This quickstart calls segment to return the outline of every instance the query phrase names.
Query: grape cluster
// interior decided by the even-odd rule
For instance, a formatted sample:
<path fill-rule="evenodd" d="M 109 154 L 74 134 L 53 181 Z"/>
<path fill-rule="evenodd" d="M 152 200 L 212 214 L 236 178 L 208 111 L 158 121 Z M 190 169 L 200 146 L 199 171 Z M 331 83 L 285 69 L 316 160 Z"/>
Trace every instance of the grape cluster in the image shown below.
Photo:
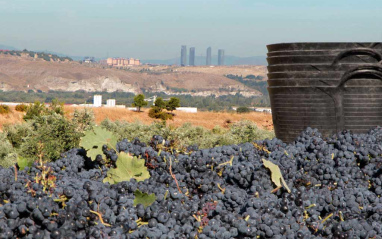
<path fill-rule="evenodd" d="M 125 139 L 117 143 L 115 150 L 103 147 L 104 158 L 100 155 L 93 161 L 89 159 L 83 149 L 73 149 L 63 154 L 61 159 L 42 165 L 37 162 L 21 171 L 14 167 L 0 169 L 0 238 L 158 238 L 185 238 L 190 239 L 217 238 L 221 239 L 242 238 L 382 238 L 382 128 L 378 127 L 365 134 L 353 134 L 347 130 L 325 139 L 316 129 L 307 128 L 291 145 L 277 139 L 273 139 L 205 149 L 199 149 L 193 145 L 182 151 L 174 150 L 173 143 L 156 134 L 148 145 L 135 139 L 131 142 Z M 141 157 L 150 173 L 150 178 L 143 181 L 133 179 L 112 185 L 103 182 L 110 167 L 115 167 L 119 152 L 126 152 Z M 276 188 L 271 171 L 264 167 L 262 159 L 269 160 L 278 166 L 290 191 L 286 187 Z M 149 207 L 133 203 L 138 189 L 142 193 L 155 194 L 155 200 Z"/>

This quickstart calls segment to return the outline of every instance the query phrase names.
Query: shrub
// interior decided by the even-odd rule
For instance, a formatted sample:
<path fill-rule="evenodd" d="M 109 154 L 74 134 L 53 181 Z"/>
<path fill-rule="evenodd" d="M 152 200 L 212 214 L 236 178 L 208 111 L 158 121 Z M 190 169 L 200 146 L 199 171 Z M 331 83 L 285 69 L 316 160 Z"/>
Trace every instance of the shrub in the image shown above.
<path fill-rule="evenodd" d="M 161 107 L 156 106 L 154 106 L 149 110 L 148 115 L 151 118 L 160 119 L 165 121 L 166 120 L 171 120 L 173 119 L 173 115 L 167 112 L 164 112 Z"/>
<path fill-rule="evenodd" d="M 80 132 L 84 132 L 93 128 L 95 119 L 94 113 L 91 109 L 83 108 L 85 109 L 78 110 L 76 109 L 73 114 L 72 122 L 77 126 L 77 130 Z"/>
<path fill-rule="evenodd" d="M 26 112 L 28 107 L 26 104 L 18 104 L 17 106 L 16 104 L 15 110 L 21 112 Z"/>
<path fill-rule="evenodd" d="M 7 139 L 6 134 L 2 133 L 0 133 L 0 166 L 7 168 L 17 163 L 17 155 L 15 150 Z"/>
<path fill-rule="evenodd" d="M 45 104 L 38 102 L 40 101 L 35 101 L 35 103 L 31 104 L 27 107 L 26 115 L 23 118 L 25 121 L 33 119 L 35 117 L 39 117 L 46 114 L 47 110 Z"/>
<path fill-rule="evenodd" d="M 50 105 L 49 104 L 49 109 L 48 113 L 54 113 L 62 115 L 64 115 L 64 102 L 57 101 L 59 100 L 57 99 L 53 99 Z"/>
<path fill-rule="evenodd" d="M 7 105 L 0 105 L 0 114 L 7 114 L 11 112 L 11 110 L 9 106 Z"/>
<path fill-rule="evenodd" d="M 31 134 L 33 131 L 32 125 L 32 121 L 28 122 L 27 122 L 20 124 L 12 124 L 4 125 L 4 134 L 5 132 L 7 138 L 12 145 L 13 147 L 18 148 L 24 143 L 24 138 Z"/>
<path fill-rule="evenodd" d="M 17 106 L 16 104 L 15 110 L 21 112 L 26 112 L 28 109 L 28 105 L 26 104 L 18 104 Z"/>
<path fill-rule="evenodd" d="M 63 116 L 58 114 L 52 114 L 35 118 L 32 123 L 32 127 L 33 131 L 29 135 L 23 139 L 23 142 L 20 147 L 20 154 L 27 158 L 38 158 L 35 156 L 39 153 L 38 146 L 41 142 L 43 146 L 43 153 L 47 160 L 53 161 L 59 158 L 62 153 L 70 149 L 75 148 L 79 146 L 80 139 L 83 135 L 83 133 L 77 130 L 77 125 Z"/>
<path fill-rule="evenodd" d="M 243 107 L 245 106 L 241 107 L 238 107 L 236 111 L 238 113 L 248 113 L 252 111 L 247 107 Z"/>
<path fill-rule="evenodd" d="M 23 118 L 25 121 L 33 119 L 37 117 L 38 118 L 47 115 L 55 114 L 64 115 L 64 104 L 63 102 L 59 102 L 57 99 L 53 99 L 48 109 L 44 103 L 39 103 L 41 102 L 37 101 L 34 103 L 29 105 L 27 109 L 26 114 Z"/>
<path fill-rule="evenodd" d="M 102 126 L 118 135 L 119 140 L 124 139 L 132 140 L 137 137 L 141 140 L 141 142 L 149 143 L 153 135 L 162 135 L 165 139 L 175 141 L 178 148 L 183 148 L 192 145 L 196 145 L 202 148 L 209 148 L 219 146 L 249 142 L 256 140 L 261 140 L 267 138 L 273 138 L 275 134 L 271 131 L 264 130 L 258 128 L 255 123 L 248 121 L 242 121 L 232 124 L 228 130 L 217 126 L 212 131 L 200 126 L 194 126 L 189 123 L 184 124 L 180 127 L 176 128 L 167 127 L 164 122 L 156 122 L 150 125 L 145 125 L 139 122 L 130 123 L 126 122 L 113 122 L 106 120 L 101 123 Z"/>
<path fill-rule="evenodd" d="M 113 122 L 107 119 L 101 122 L 101 127 L 102 126 L 116 134 L 120 140 L 125 139 L 132 140 L 137 137 L 143 142 L 150 142 L 153 135 L 162 135 L 163 137 L 168 138 L 170 134 L 171 129 L 163 122 L 155 122 L 150 125 L 146 125 L 138 121 L 131 123 L 123 121 L 117 121 Z"/>
<path fill-rule="evenodd" d="M 233 124 L 230 128 L 229 133 L 230 137 L 234 138 L 235 144 L 236 144 L 244 142 L 250 142 L 256 140 L 266 139 L 266 138 L 270 139 L 275 137 L 274 132 L 272 131 L 265 130 L 258 128 L 256 124 L 254 122 L 246 120 L 244 120 Z"/>

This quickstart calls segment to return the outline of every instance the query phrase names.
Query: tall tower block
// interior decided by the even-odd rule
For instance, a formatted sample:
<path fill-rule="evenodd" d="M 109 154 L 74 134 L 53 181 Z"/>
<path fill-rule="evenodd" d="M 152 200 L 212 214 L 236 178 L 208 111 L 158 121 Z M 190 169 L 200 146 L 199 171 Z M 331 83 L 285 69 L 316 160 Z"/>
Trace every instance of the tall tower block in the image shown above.
<path fill-rule="evenodd" d="M 181 48 L 181 66 L 186 66 L 187 64 L 187 47 L 184 45 L 182 45 Z"/>
<path fill-rule="evenodd" d="M 207 48 L 206 57 L 206 65 L 209 66 L 211 65 L 211 50 L 212 52 L 211 47 L 209 47 Z"/>
<path fill-rule="evenodd" d="M 218 64 L 219 66 L 224 65 L 224 54 L 225 54 L 223 49 L 219 49 L 218 52 Z"/>
<path fill-rule="evenodd" d="M 191 66 L 195 66 L 195 47 L 191 47 L 190 50 L 189 61 L 189 65 Z"/>

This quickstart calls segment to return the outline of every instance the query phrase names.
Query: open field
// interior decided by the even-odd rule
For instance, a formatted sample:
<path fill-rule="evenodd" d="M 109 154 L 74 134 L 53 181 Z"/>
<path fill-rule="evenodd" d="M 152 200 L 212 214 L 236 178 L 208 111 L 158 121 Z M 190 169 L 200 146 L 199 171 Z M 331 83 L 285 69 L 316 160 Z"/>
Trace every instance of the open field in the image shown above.
<path fill-rule="evenodd" d="M 189 122 L 193 125 L 198 126 L 202 126 L 208 129 L 211 129 L 218 125 L 222 127 L 226 127 L 230 124 L 242 120 L 249 120 L 254 122 L 259 126 L 265 129 L 273 130 L 272 118 L 271 114 L 257 112 L 253 112 L 245 114 L 230 113 L 224 112 L 209 112 L 187 113 L 174 111 L 175 115 L 174 120 L 168 121 L 168 124 L 177 127 Z M 148 109 L 144 109 L 144 112 L 139 113 L 131 111 L 127 109 L 115 108 L 91 108 L 94 112 L 97 124 L 108 118 L 110 121 L 122 121 L 133 122 L 138 120 L 146 124 L 151 124 L 155 120 L 147 116 Z M 0 130 L 4 124 L 10 124 L 22 122 L 23 113 L 15 111 L 12 106 L 12 113 L 4 115 L 0 115 Z M 69 107 L 65 106 L 66 116 L 70 117 L 77 107 Z"/>

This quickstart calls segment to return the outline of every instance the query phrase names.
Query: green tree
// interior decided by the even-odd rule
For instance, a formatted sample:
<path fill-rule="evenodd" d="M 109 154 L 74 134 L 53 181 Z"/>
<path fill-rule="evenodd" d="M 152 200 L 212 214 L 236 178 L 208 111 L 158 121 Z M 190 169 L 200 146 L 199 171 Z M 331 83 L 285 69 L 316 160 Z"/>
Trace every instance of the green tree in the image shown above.
<path fill-rule="evenodd" d="M 154 103 L 156 107 L 160 108 L 161 110 L 166 108 L 166 103 L 163 99 L 162 97 L 158 97 L 155 101 Z"/>
<path fill-rule="evenodd" d="M 148 104 L 147 101 L 143 100 L 145 99 L 145 96 L 142 94 L 140 94 L 134 97 L 134 102 L 132 104 L 133 107 L 137 107 L 137 111 L 140 112 L 141 112 L 141 107 L 146 106 Z"/>
<path fill-rule="evenodd" d="M 180 107 L 180 99 L 175 97 L 171 97 L 169 101 L 167 102 L 166 107 L 167 110 L 172 112 L 174 110 L 178 107 Z"/>

